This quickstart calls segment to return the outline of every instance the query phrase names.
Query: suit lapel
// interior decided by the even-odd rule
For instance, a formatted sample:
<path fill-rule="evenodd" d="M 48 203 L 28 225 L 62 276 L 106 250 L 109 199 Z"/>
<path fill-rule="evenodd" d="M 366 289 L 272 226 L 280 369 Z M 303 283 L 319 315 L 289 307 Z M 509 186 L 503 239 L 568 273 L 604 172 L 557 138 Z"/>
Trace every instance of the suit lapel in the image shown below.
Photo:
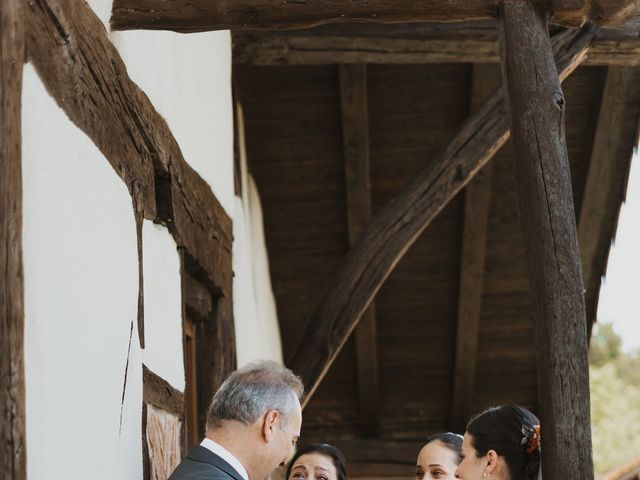
<path fill-rule="evenodd" d="M 244 480 L 240 473 L 235 470 L 230 464 L 220 457 L 206 448 L 199 445 L 194 445 L 189 451 L 187 457 L 195 461 L 207 463 L 212 465 L 223 471 L 236 480 Z"/>

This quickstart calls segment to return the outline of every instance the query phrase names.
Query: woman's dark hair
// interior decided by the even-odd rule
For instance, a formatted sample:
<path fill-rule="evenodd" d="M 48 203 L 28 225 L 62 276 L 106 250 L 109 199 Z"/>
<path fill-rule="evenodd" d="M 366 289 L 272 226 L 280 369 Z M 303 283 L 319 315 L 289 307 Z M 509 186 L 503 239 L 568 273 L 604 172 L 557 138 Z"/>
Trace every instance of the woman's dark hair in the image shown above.
<path fill-rule="evenodd" d="M 489 450 L 493 450 L 505 459 L 512 480 L 533 480 L 537 479 L 540 466 L 540 450 L 538 441 L 539 421 L 535 415 L 523 407 L 517 406 L 499 406 L 486 410 L 470 420 L 465 431 L 472 436 L 472 444 L 476 451 L 478 456 L 484 456 Z"/>
<path fill-rule="evenodd" d="M 346 480 L 347 476 L 345 466 L 346 462 L 342 453 L 334 446 L 327 444 L 318 443 L 304 446 L 299 448 L 289 463 L 287 467 L 285 480 L 288 480 L 292 469 L 297 459 L 303 455 L 311 453 L 318 453 L 330 457 L 336 469 L 337 475 L 337 480 Z"/>
<path fill-rule="evenodd" d="M 440 441 L 443 445 L 454 453 L 456 457 L 456 464 L 459 465 L 462 460 L 462 455 L 461 451 L 463 439 L 461 435 L 450 432 L 444 433 L 438 433 L 431 435 L 427 438 L 425 443 L 423 447 L 435 441 Z"/>

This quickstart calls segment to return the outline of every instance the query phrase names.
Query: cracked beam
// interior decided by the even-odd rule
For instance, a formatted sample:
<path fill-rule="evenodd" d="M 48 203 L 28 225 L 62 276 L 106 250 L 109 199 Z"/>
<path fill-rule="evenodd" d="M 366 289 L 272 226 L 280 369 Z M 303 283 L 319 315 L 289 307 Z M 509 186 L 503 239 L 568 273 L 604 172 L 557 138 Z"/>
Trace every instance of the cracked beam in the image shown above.
<path fill-rule="evenodd" d="M 422 232 L 448 203 L 493 156 L 509 137 L 510 132 L 503 92 L 498 90 L 462 126 L 451 142 L 438 157 L 426 159 L 422 170 L 416 173 L 414 179 L 396 199 L 378 214 L 362 233 L 330 281 L 316 308 L 306 322 L 302 338 L 287 363 L 303 379 L 307 391 L 306 404 L 352 331 L 391 271 Z M 588 26 L 576 32 L 564 32 L 554 38 L 557 70 L 563 80 L 583 61 L 596 30 L 593 26 Z M 309 345 L 309 337 L 315 340 Z"/>
<path fill-rule="evenodd" d="M 564 99 L 554 61 L 545 13 L 522 0 L 506 0 L 501 9 L 499 24 L 504 88 L 510 112 L 513 141 L 518 204 L 528 261 L 536 339 L 538 380 L 543 429 L 542 467 L 546 478 L 586 480 L 593 480 L 591 445 L 587 337 L 582 275 L 569 165 L 564 132 Z"/>

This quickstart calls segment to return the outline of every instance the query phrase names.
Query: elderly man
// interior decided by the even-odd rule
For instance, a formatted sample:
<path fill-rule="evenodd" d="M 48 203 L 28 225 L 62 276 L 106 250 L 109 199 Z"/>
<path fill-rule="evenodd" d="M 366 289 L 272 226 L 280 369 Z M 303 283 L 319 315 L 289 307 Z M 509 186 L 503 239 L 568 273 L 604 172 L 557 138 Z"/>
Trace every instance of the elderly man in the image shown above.
<path fill-rule="evenodd" d="M 207 414 L 206 437 L 200 444 L 193 447 L 168 480 L 264 480 L 280 465 L 288 460 L 300 435 L 301 421 L 301 409 L 300 402 L 303 392 L 303 386 L 299 378 L 289 370 L 273 362 L 260 362 L 243 367 L 231 374 L 223 383 L 213 398 Z"/>

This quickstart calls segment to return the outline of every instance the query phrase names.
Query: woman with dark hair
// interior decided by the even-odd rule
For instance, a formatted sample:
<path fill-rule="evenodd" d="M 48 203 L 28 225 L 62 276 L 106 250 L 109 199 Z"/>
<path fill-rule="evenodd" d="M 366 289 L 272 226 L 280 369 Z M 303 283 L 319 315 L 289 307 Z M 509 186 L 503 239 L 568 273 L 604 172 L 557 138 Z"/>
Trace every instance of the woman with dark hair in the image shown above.
<path fill-rule="evenodd" d="M 517 406 L 501 406 L 491 408 L 474 417 L 467 426 L 462 447 L 462 461 L 456 472 L 456 477 L 465 480 L 477 480 L 488 477 L 492 477 L 498 480 L 535 480 L 539 478 L 540 470 L 540 426 L 538 418 L 525 408 Z"/>
<path fill-rule="evenodd" d="M 416 480 L 430 480 L 434 479 L 445 480 L 451 480 L 455 479 L 455 471 L 461 460 L 461 448 L 463 440 L 462 436 L 458 434 L 449 432 L 434 434 L 428 437 L 417 458 L 416 471 Z"/>
<path fill-rule="evenodd" d="M 289 463 L 286 472 L 286 480 L 346 480 L 346 476 L 345 459 L 341 452 L 336 448 L 328 444 L 312 444 L 303 447 L 298 450 Z"/>

